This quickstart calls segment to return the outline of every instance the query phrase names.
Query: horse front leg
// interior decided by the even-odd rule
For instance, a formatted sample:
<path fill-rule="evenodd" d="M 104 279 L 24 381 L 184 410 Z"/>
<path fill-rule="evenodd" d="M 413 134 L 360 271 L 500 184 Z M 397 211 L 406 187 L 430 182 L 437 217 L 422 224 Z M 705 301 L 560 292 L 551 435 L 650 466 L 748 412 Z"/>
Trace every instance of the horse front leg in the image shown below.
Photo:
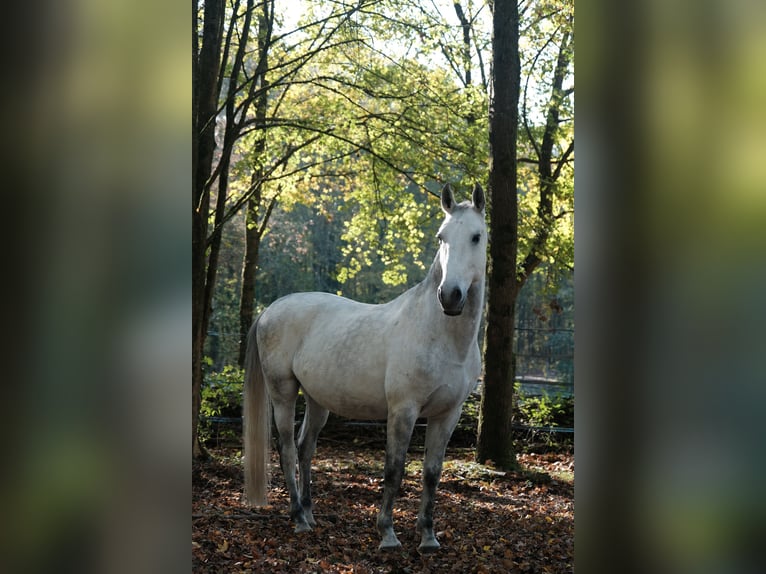
<path fill-rule="evenodd" d="M 456 410 L 443 418 L 428 420 L 425 443 L 425 450 L 422 479 L 423 489 L 420 508 L 417 521 L 417 527 L 421 534 L 421 542 L 417 551 L 423 553 L 431 553 L 437 551 L 440 545 L 434 534 L 433 525 L 433 513 L 436 489 L 440 480 L 446 447 L 459 418 L 462 404 Z"/>
<path fill-rule="evenodd" d="M 388 413 L 387 429 L 386 456 L 384 470 L 384 489 L 382 505 L 377 520 L 377 528 L 382 539 L 378 550 L 395 550 L 401 548 L 401 544 L 396 535 L 393 528 L 393 508 L 394 500 L 399 490 L 403 476 L 406 454 L 417 417 L 417 412 L 410 411 Z"/>

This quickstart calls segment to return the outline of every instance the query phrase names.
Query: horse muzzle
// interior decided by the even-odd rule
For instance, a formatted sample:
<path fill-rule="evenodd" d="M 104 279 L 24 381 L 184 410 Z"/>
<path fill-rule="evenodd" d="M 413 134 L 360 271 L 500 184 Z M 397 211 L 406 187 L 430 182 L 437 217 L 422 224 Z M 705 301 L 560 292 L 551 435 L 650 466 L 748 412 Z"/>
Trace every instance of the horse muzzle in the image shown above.
<path fill-rule="evenodd" d="M 437 291 L 437 296 L 442 309 L 445 314 L 449 316 L 457 316 L 461 314 L 465 303 L 465 295 L 459 287 L 444 290 L 440 286 Z"/>

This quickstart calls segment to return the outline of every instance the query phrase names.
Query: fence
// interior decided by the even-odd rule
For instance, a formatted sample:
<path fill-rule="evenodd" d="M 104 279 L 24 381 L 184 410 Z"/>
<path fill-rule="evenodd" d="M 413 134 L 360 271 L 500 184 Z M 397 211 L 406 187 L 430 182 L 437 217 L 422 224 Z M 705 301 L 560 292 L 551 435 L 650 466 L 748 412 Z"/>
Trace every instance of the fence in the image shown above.
<path fill-rule="evenodd" d="M 545 328 L 524 326 L 517 327 L 514 348 L 516 359 L 516 375 L 521 384 L 534 394 L 538 394 L 546 388 L 566 396 L 574 396 L 574 329 L 566 328 Z"/>

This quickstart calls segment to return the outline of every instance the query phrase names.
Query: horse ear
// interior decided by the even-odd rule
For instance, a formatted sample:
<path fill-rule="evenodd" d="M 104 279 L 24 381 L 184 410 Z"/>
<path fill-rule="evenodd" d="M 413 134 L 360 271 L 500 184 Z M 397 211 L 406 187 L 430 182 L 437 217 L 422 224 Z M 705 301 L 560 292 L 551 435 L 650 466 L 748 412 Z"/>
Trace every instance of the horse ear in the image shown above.
<path fill-rule="evenodd" d="M 472 201 L 474 205 L 475 209 L 481 213 L 484 213 L 486 204 L 483 190 L 479 183 L 475 183 L 472 195 Z"/>
<path fill-rule="evenodd" d="M 444 212 L 449 214 L 454 210 L 455 202 L 451 186 L 448 182 L 442 189 L 441 194 L 441 206 Z"/>

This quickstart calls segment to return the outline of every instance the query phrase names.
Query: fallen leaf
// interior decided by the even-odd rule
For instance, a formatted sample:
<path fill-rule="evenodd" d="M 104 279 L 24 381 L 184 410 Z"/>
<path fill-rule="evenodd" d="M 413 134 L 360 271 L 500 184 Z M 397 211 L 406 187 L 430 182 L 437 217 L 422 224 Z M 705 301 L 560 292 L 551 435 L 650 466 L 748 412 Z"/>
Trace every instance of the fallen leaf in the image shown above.
<path fill-rule="evenodd" d="M 434 510 L 434 520 L 441 550 L 424 558 L 416 551 L 421 538 L 415 529 L 422 487 L 420 467 L 410 466 L 395 504 L 395 530 L 403 546 L 402 550 L 382 556 L 377 550 L 379 538 L 375 525 L 382 495 L 384 444 L 372 445 L 366 439 L 349 451 L 350 439 L 322 443 L 322 434 L 313 463 L 312 490 L 317 527 L 311 532 L 295 535 L 288 516 L 289 501 L 276 452 L 272 453 L 272 473 L 269 506 L 253 509 L 242 504 L 243 483 L 241 454 L 234 456 L 232 449 L 211 449 L 212 461 L 193 463 L 192 522 L 192 571 L 201 574 L 220 572 L 326 573 L 507 572 L 571 573 L 573 561 L 574 512 L 573 507 L 574 481 L 564 481 L 541 488 L 537 481 L 528 483 L 529 473 L 508 472 L 503 476 L 488 473 L 473 462 L 473 451 L 448 449 Z M 575 468 L 571 453 L 524 454 L 518 456 L 521 465 L 538 473 L 548 473 L 559 468 Z M 422 455 L 409 452 L 408 461 L 422 459 Z"/>

